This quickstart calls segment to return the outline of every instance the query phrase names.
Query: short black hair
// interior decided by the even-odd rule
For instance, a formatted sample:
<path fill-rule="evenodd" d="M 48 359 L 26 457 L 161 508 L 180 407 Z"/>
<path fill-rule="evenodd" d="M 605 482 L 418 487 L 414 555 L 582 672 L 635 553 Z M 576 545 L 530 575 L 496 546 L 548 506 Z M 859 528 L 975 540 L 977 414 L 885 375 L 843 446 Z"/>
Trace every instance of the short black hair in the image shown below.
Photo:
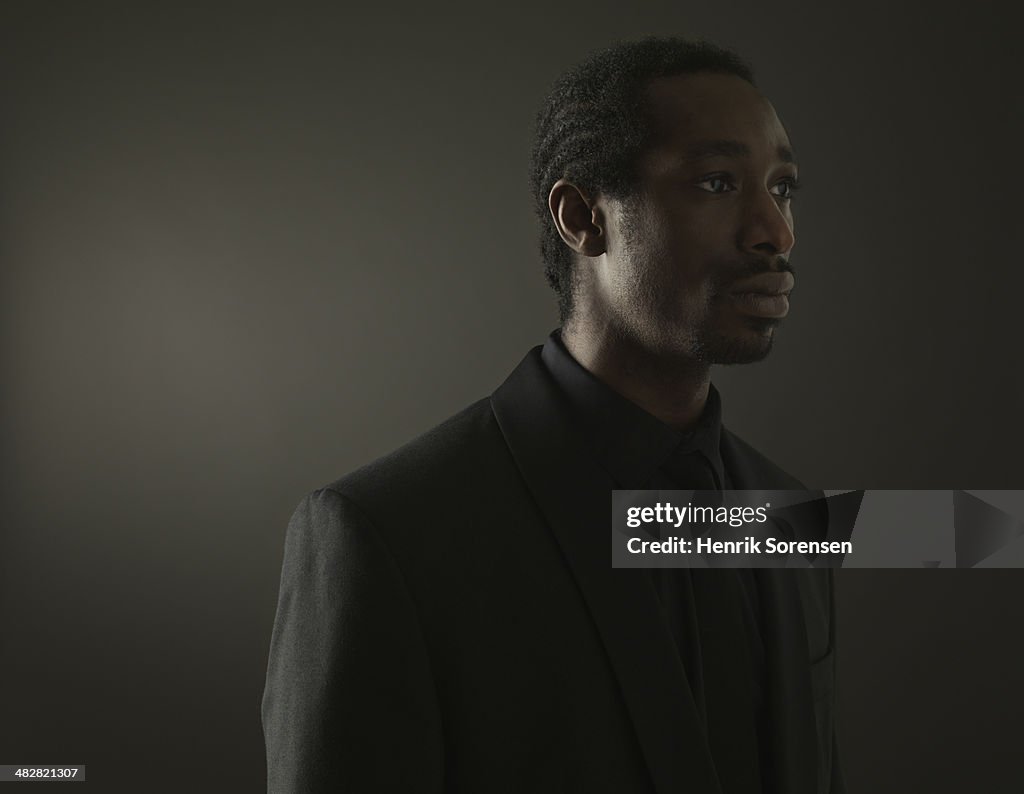
<path fill-rule="evenodd" d="M 619 199 L 627 197 L 635 187 L 635 164 L 650 141 L 650 129 L 643 101 L 643 90 L 656 78 L 703 72 L 733 74 L 754 85 L 753 68 L 736 53 L 702 39 L 649 37 L 642 40 L 621 43 L 597 52 L 561 76 L 553 86 L 537 116 L 531 167 L 531 188 L 541 229 L 540 246 L 547 280 L 557 294 L 561 323 L 565 323 L 573 312 L 573 254 L 558 234 L 548 210 L 548 196 L 553 183 L 564 177 L 594 195 L 601 193 Z"/>

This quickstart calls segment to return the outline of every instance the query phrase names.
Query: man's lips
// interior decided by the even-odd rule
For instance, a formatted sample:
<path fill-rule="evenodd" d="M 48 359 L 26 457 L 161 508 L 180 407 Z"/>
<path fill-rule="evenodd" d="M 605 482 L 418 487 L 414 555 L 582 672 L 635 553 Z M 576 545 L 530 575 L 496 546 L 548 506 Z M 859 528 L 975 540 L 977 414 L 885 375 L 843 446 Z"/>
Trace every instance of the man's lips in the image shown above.
<path fill-rule="evenodd" d="M 752 293 L 771 296 L 788 295 L 796 284 L 791 272 L 767 272 L 737 283 L 729 290 L 732 295 Z"/>
<path fill-rule="evenodd" d="M 756 317 L 780 319 L 788 315 L 789 305 L 788 297 L 795 284 L 794 276 L 788 272 L 770 272 L 736 283 L 730 290 L 729 297 L 736 308 L 743 313 Z"/>

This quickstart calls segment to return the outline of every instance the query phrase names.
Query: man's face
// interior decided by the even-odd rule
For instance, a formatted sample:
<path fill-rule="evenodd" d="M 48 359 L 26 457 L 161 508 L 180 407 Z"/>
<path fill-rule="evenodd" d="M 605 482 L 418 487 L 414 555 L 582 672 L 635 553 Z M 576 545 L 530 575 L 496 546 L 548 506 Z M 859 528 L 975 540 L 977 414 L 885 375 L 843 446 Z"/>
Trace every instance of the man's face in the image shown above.
<path fill-rule="evenodd" d="M 658 79 L 649 86 L 647 94 L 656 132 L 655 141 L 641 160 L 638 193 L 626 201 L 606 200 L 608 219 L 607 255 L 600 259 L 594 278 L 594 307 L 602 319 L 649 351 L 661 356 L 721 364 L 758 361 L 770 352 L 775 328 L 788 311 L 788 293 L 794 284 L 787 259 L 794 242 L 790 197 L 797 175 L 787 134 L 769 102 L 744 80 L 734 76 L 709 73 Z"/>

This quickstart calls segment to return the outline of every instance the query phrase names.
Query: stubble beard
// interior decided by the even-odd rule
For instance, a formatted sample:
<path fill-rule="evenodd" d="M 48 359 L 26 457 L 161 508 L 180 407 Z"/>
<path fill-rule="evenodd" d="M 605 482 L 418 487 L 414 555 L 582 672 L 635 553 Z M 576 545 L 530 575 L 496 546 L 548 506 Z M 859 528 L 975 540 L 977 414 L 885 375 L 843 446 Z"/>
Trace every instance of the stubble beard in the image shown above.
<path fill-rule="evenodd" d="M 636 278 L 630 282 L 620 282 L 616 289 L 629 295 L 628 305 L 634 307 L 630 317 L 620 318 L 623 332 L 660 357 L 677 359 L 681 365 L 731 365 L 755 363 L 764 360 L 770 353 L 774 344 L 775 330 L 782 320 L 773 318 L 739 317 L 745 329 L 737 335 L 728 335 L 715 327 L 714 316 L 725 294 L 726 284 L 718 280 L 713 280 L 709 294 L 690 308 L 690 317 L 681 317 L 676 293 L 657 275 L 669 269 L 660 253 L 665 247 L 659 247 L 660 231 L 648 222 L 635 205 L 629 209 L 626 227 L 627 249 L 630 259 L 637 265 L 631 269 Z M 702 318 L 694 324 L 692 315 Z"/>
<path fill-rule="evenodd" d="M 676 296 L 656 274 L 669 270 L 662 254 L 668 248 L 667 236 L 651 214 L 646 211 L 643 197 L 632 197 L 623 203 L 623 232 L 627 251 L 635 265 L 636 280 L 633 284 L 619 283 L 618 288 L 631 293 L 631 305 L 635 307 L 633 317 L 625 318 L 625 325 L 630 326 L 635 337 L 643 340 L 648 349 L 659 351 L 663 355 L 702 365 L 734 365 L 760 362 L 770 354 L 781 318 L 739 317 L 743 330 L 732 336 L 715 327 L 714 315 L 724 307 L 720 303 L 725 300 L 730 274 L 720 272 L 712 281 L 709 292 L 692 312 L 701 317 L 695 324 L 692 317 L 679 319 L 680 306 L 674 303 Z M 642 316 L 652 310 L 658 314 L 655 318 Z"/>
<path fill-rule="evenodd" d="M 759 362 L 767 358 L 773 348 L 778 319 L 750 317 L 739 317 L 744 329 L 737 333 L 725 333 L 715 324 L 713 310 L 717 299 L 711 296 L 699 310 L 695 307 L 693 313 L 701 317 L 696 324 L 687 321 L 692 318 L 679 319 L 679 307 L 666 304 L 662 295 L 662 303 L 640 303 L 647 306 L 658 306 L 658 316 L 636 324 L 644 327 L 647 347 L 658 350 L 663 357 L 679 359 L 680 364 L 721 365 L 739 365 Z M 648 299 L 658 296 L 648 295 Z"/>
<path fill-rule="evenodd" d="M 775 331 L 779 321 L 759 318 L 743 318 L 750 330 L 749 338 L 727 336 L 707 327 L 696 337 L 695 354 L 698 359 L 707 364 L 728 365 L 750 364 L 764 360 L 770 353 L 774 345 Z"/>

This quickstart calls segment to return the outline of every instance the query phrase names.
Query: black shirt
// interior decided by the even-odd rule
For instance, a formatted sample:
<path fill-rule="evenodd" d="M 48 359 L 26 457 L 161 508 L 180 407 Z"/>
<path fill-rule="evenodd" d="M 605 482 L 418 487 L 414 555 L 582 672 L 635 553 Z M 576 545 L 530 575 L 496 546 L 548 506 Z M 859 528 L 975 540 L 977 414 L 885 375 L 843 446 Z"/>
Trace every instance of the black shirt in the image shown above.
<path fill-rule="evenodd" d="M 751 570 L 652 569 L 652 577 L 698 708 L 724 789 L 728 793 L 762 792 L 758 746 L 764 747 L 764 652 L 759 619 L 756 577 Z M 713 474 L 717 491 L 733 487 L 719 451 L 722 425 L 720 393 L 711 384 L 703 413 L 692 430 L 683 432 L 670 427 L 600 381 L 578 363 L 566 349 L 556 329 L 543 346 L 542 359 L 579 420 L 580 433 L 599 464 L 606 469 L 619 489 L 683 488 L 665 480 L 662 467 L 672 455 L 687 452 L 700 453 Z M 735 684 L 724 671 L 707 669 L 709 665 L 738 670 L 750 678 L 749 698 L 736 701 Z M 734 723 L 751 721 L 757 734 L 746 743 L 733 736 Z M 739 596 L 730 601 L 718 597 L 727 582 Z M 719 603 L 699 604 L 702 595 Z"/>
<path fill-rule="evenodd" d="M 605 466 L 619 489 L 641 489 L 652 487 L 657 470 L 680 446 L 700 452 L 706 457 L 716 478 L 718 489 L 730 489 L 730 483 L 720 455 L 721 405 L 718 391 L 711 384 L 705 409 L 696 426 L 690 432 L 681 432 L 665 424 L 610 388 L 581 366 L 566 349 L 560 338 L 560 330 L 555 330 L 549 337 L 542 350 L 542 359 L 570 403 L 582 426 L 598 462 Z"/>

